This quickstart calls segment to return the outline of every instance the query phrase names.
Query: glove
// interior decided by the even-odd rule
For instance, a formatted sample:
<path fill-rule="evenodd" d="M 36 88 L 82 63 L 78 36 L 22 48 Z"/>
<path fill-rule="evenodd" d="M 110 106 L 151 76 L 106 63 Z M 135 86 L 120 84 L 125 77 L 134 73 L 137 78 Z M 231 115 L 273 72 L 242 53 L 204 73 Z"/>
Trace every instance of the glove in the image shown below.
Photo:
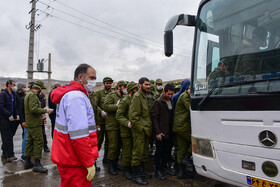
<path fill-rule="evenodd" d="M 12 115 L 9 117 L 9 121 L 14 121 L 14 117 Z"/>
<path fill-rule="evenodd" d="M 131 122 L 128 122 L 128 126 L 127 124 L 128 128 L 132 128 Z"/>
<path fill-rule="evenodd" d="M 117 108 L 119 106 L 120 100 L 118 100 L 116 104 Z"/>
<path fill-rule="evenodd" d="M 106 118 L 107 113 L 106 112 L 102 110 L 101 112 L 101 116 L 102 118 Z"/>
<path fill-rule="evenodd" d="M 90 181 L 94 178 L 95 174 L 95 166 L 94 165 L 92 166 L 88 168 L 87 167 L 88 173 L 88 174 L 86 178 L 88 178 L 86 179 Z"/>

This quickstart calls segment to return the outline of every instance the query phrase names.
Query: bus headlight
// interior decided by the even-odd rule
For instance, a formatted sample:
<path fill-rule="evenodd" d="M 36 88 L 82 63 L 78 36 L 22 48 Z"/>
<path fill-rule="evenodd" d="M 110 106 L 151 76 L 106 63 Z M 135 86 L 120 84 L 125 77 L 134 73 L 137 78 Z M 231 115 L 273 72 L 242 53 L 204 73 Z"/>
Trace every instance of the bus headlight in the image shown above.
<path fill-rule="evenodd" d="M 197 154 L 204 156 L 213 158 L 214 156 L 210 141 L 209 139 L 204 139 L 200 138 L 192 137 L 192 151 Z"/>

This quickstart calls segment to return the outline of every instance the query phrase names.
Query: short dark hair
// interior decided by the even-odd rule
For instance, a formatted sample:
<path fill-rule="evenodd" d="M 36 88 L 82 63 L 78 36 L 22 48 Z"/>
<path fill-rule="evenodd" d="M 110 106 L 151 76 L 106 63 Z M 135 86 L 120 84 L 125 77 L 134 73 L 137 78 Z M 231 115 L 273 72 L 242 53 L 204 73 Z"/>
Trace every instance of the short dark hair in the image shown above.
<path fill-rule="evenodd" d="M 175 89 L 174 85 L 170 84 L 166 84 L 164 88 L 164 91 L 167 92 L 168 92 L 168 90 L 172 91 L 176 90 Z"/>
<path fill-rule="evenodd" d="M 144 77 L 143 77 L 139 79 L 138 83 L 142 84 L 146 81 L 150 82 L 148 78 Z"/>
<path fill-rule="evenodd" d="M 89 68 L 93 68 L 89 65 L 87 64 L 80 64 L 76 69 L 74 73 L 74 80 L 77 81 L 78 75 L 81 74 L 86 74 L 86 73 L 88 69 Z"/>
<path fill-rule="evenodd" d="M 36 82 L 29 82 L 28 85 L 30 85 L 30 89 L 32 89 L 35 83 Z"/>
<path fill-rule="evenodd" d="M 6 83 L 6 87 L 8 87 L 9 83 L 11 86 L 11 84 L 16 81 L 13 80 L 8 80 Z"/>

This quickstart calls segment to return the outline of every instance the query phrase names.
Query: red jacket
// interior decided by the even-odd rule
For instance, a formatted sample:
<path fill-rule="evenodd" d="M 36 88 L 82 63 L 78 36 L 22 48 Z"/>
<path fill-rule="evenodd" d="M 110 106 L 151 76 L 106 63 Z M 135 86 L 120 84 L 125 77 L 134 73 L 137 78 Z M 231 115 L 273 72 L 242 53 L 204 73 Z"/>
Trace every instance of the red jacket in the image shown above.
<path fill-rule="evenodd" d="M 87 97 L 87 93 L 84 87 L 79 83 L 75 81 L 71 81 L 70 85 L 66 85 L 62 87 L 59 87 L 52 91 L 51 95 L 51 99 L 53 103 L 58 104 L 56 112 L 56 121 L 54 133 L 53 137 L 53 141 L 51 153 L 51 160 L 56 164 L 62 167 L 76 167 L 83 166 L 87 168 L 92 166 L 94 162 L 98 157 L 98 142 L 94 114 L 92 107 L 88 98 Z"/>

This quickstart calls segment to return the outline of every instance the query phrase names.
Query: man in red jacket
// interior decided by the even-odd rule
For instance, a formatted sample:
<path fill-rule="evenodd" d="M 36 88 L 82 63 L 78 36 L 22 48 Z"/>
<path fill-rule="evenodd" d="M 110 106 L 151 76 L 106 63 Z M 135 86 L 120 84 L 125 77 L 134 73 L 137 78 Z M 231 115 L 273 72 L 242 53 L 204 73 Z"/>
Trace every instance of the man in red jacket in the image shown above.
<path fill-rule="evenodd" d="M 70 84 L 56 89 L 51 93 L 51 99 L 54 104 L 58 104 L 56 112 L 56 121 L 53 139 L 53 143 L 51 153 L 51 160 L 57 165 L 61 179 L 61 186 L 86 186 L 91 187 L 91 181 L 95 174 L 95 169 L 94 162 L 98 157 L 98 144 L 95 120 L 94 117 L 94 113 L 90 102 L 87 96 L 87 93 L 92 91 L 96 83 L 96 71 L 90 66 L 86 64 L 81 64 L 76 69 L 74 75 L 74 81 L 71 81 Z"/>

